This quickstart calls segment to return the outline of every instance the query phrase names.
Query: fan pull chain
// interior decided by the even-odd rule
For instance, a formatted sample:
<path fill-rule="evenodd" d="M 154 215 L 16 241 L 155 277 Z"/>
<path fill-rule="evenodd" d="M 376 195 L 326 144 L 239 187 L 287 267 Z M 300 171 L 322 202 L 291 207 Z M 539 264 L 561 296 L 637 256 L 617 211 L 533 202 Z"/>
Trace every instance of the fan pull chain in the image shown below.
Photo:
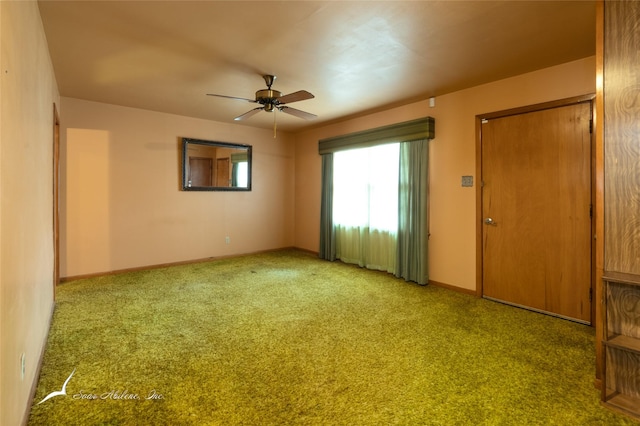
<path fill-rule="evenodd" d="M 274 128 L 273 126 L 274 133 L 273 137 L 275 140 L 277 132 L 276 114 L 277 109 L 276 107 L 273 111 L 274 117 Z"/>

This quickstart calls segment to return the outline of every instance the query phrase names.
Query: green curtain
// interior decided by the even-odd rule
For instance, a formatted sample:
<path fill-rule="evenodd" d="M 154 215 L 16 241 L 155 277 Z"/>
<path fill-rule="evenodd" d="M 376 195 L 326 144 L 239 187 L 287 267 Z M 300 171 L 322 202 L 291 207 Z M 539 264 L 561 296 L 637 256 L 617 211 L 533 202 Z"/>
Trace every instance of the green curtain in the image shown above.
<path fill-rule="evenodd" d="M 395 275 L 409 281 L 413 281 L 423 285 L 428 283 L 428 176 L 429 144 L 427 139 L 422 141 L 406 142 L 400 144 L 399 196 L 398 207 L 399 211 L 398 220 L 397 251 L 396 270 Z"/>
<path fill-rule="evenodd" d="M 231 162 L 233 163 L 246 162 L 250 161 L 248 159 L 249 157 L 247 152 L 243 152 L 241 153 L 232 153 L 230 157 L 231 157 Z"/>
<path fill-rule="evenodd" d="M 389 143 L 412 141 L 428 139 L 430 140 L 435 138 L 435 119 L 432 117 L 424 117 L 417 119 L 403 122 L 358 132 L 327 138 L 320 140 L 318 145 L 319 153 L 322 155 L 348 149 L 362 148 Z"/>
<path fill-rule="evenodd" d="M 322 157 L 322 181 L 320 237 L 320 259 L 336 260 L 336 231 L 332 222 L 333 199 L 333 152 L 342 150 L 372 146 L 401 140 L 401 163 L 399 177 L 400 192 L 399 197 L 399 228 L 397 237 L 395 275 L 420 284 L 428 284 L 428 278 L 428 142 L 435 138 L 435 120 L 431 116 L 359 132 L 319 140 L 319 152 Z"/>
<path fill-rule="evenodd" d="M 396 234 L 391 232 L 379 230 L 372 230 L 368 227 L 350 227 L 335 225 L 336 257 L 346 263 L 351 263 L 370 269 L 383 271 L 395 274 L 397 266 L 397 241 Z"/>
<path fill-rule="evenodd" d="M 238 163 L 233 163 L 232 161 L 232 178 L 231 185 L 232 187 L 236 187 L 238 186 L 239 174 L 239 168 Z"/>
<path fill-rule="evenodd" d="M 332 261 L 336 260 L 335 230 L 333 224 L 333 153 L 322 154 L 321 195 L 320 230 L 320 245 L 319 258 Z"/>

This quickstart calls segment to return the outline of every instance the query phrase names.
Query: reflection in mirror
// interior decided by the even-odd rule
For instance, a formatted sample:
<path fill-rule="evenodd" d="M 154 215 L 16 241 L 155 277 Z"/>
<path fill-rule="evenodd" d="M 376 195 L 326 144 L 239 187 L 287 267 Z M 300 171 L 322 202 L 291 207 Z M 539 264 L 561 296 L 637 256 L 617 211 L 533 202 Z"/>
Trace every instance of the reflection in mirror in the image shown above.
<path fill-rule="evenodd" d="M 184 191 L 251 191 L 251 167 L 252 147 L 248 145 L 227 143 L 186 138 L 182 138 L 183 144 L 182 172 L 183 176 L 182 185 Z"/>

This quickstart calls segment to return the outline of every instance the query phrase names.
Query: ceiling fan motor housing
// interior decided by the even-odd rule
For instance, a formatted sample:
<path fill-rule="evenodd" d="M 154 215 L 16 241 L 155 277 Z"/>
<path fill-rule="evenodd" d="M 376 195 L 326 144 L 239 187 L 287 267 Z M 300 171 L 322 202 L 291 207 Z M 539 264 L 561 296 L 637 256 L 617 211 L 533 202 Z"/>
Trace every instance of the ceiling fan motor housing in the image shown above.
<path fill-rule="evenodd" d="M 273 111 L 274 107 L 278 105 L 277 99 L 281 96 L 281 92 L 276 90 L 268 89 L 265 89 L 256 91 L 256 102 L 265 106 L 264 110 L 268 112 Z"/>
<path fill-rule="evenodd" d="M 263 104 L 266 103 L 272 102 L 276 100 L 281 96 L 281 92 L 276 90 L 268 89 L 265 89 L 256 91 L 256 102 Z"/>

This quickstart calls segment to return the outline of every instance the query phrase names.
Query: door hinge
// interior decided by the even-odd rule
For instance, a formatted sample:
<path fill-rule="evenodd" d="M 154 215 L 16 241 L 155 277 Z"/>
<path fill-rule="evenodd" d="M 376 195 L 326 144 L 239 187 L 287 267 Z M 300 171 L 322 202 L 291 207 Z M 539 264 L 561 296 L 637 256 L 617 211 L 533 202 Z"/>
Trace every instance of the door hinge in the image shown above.
<path fill-rule="evenodd" d="M 591 203 L 589 207 L 589 212 L 590 218 L 593 218 L 593 206 Z"/>
<path fill-rule="evenodd" d="M 593 298 L 593 290 L 591 287 L 589 290 L 589 301 L 591 302 Z"/>
<path fill-rule="evenodd" d="M 590 134 L 593 133 L 593 119 L 590 119 L 589 122 L 589 132 Z"/>

